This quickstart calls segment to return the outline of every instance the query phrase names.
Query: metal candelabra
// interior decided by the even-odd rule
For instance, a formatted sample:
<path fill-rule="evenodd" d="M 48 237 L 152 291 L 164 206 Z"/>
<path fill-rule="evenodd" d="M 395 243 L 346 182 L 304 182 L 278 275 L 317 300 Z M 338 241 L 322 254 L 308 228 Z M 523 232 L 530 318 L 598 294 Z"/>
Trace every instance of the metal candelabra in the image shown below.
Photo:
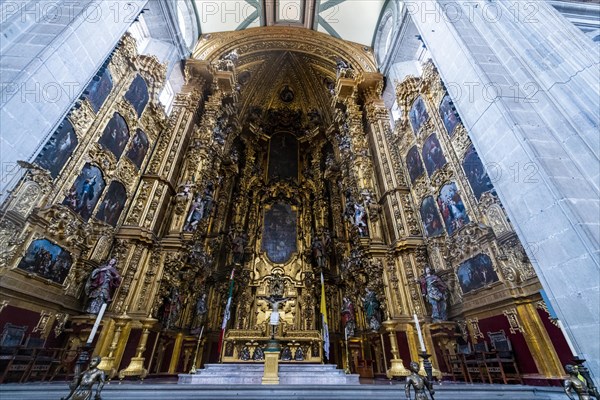
<path fill-rule="evenodd" d="M 423 367 L 427 375 L 429 382 L 433 382 L 433 367 L 431 361 L 428 359 L 432 356 L 424 351 L 418 354 L 423 360 Z"/>
<path fill-rule="evenodd" d="M 349 361 L 349 351 L 348 344 L 348 340 L 346 337 L 345 341 L 346 357 L 346 367 L 344 371 L 347 374 L 351 374 L 351 371 Z"/>
<path fill-rule="evenodd" d="M 191 368 L 189 373 L 192 374 L 196 374 L 197 370 L 196 363 L 197 358 L 199 349 L 201 343 L 204 326 L 203 325 L 200 333 L 198 337 L 197 345 L 195 351 L 193 360 L 193 364 Z"/>

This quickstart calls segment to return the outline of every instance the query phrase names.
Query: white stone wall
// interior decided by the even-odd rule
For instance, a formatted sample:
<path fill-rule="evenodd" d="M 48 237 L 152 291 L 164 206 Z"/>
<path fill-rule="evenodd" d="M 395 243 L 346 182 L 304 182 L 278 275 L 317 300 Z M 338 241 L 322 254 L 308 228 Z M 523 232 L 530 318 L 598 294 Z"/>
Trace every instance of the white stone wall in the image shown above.
<path fill-rule="evenodd" d="M 487 166 L 499 194 L 553 305 L 581 355 L 588 359 L 588 365 L 596 377 L 600 376 L 600 271 L 599 263 L 600 233 L 599 160 L 600 138 L 598 134 L 600 102 L 598 75 L 598 47 L 545 1 L 514 2 L 429 0 L 411 2 L 409 11 L 447 87 L 482 160 Z"/>

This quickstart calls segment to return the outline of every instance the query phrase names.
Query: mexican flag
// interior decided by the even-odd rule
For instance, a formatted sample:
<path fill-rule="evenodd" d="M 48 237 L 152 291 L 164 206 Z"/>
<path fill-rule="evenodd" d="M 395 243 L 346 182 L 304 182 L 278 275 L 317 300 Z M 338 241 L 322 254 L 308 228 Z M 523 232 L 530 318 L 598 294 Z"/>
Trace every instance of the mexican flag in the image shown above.
<path fill-rule="evenodd" d="M 329 352 L 330 342 L 329 337 L 327 316 L 326 301 L 324 282 L 323 275 L 321 271 L 321 295 L 320 310 L 322 318 L 323 340 L 323 347 L 325 356 L 329 361 Z"/>

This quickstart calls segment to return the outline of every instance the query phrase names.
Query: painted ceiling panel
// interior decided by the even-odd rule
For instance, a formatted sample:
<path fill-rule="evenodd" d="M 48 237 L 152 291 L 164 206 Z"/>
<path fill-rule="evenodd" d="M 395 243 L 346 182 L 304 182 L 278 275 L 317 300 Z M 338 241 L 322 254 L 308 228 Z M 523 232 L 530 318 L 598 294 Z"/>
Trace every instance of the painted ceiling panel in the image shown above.
<path fill-rule="evenodd" d="M 348 0 L 344 1 L 334 0 L 320 3 L 319 10 L 319 31 L 324 31 L 335 36 L 334 32 L 338 34 L 342 39 L 366 45 L 371 46 L 376 26 L 384 4 L 386 0 Z"/>
<path fill-rule="evenodd" d="M 385 0 L 223 0 L 219 1 L 211 0 L 195 0 L 200 29 L 203 34 L 239 30 L 254 27 L 270 25 L 295 25 L 309 27 L 336 37 L 368 46 L 372 45 L 373 37 Z"/>
<path fill-rule="evenodd" d="M 262 14 L 262 3 L 258 1 L 232 0 L 217 1 L 211 0 L 196 0 L 196 5 L 202 33 L 210 33 L 236 30 L 242 28 L 260 26 L 260 17 Z"/>
<path fill-rule="evenodd" d="M 277 22 L 289 22 L 302 23 L 304 14 L 304 2 L 300 0 L 279 0 L 277 6 Z"/>

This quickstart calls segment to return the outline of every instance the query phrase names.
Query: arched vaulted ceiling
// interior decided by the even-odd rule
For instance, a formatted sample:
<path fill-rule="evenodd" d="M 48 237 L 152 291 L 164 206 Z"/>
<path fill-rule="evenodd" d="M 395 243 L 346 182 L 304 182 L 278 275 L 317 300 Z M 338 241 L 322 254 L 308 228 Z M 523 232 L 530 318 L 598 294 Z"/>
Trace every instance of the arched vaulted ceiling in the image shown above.
<path fill-rule="evenodd" d="M 381 12 L 386 0 L 225 0 L 221 1 L 207 0 L 193 0 L 195 5 L 198 23 L 202 34 L 242 30 L 248 28 L 267 26 L 289 26 L 302 27 L 331 35 L 331 36 L 367 46 L 372 46 L 375 31 Z"/>

